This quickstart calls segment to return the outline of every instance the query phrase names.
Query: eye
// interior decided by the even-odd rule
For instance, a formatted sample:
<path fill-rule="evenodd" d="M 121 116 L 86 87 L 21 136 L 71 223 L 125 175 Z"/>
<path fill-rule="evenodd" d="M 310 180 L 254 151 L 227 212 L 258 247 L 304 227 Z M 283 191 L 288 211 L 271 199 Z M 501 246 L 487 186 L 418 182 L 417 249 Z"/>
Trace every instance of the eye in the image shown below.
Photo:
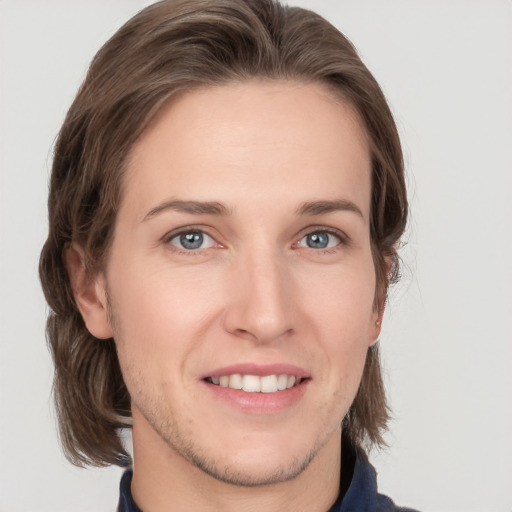
<path fill-rule="evenodd" d="M 306 247 L 314 249 L 327 249 L 332 248 L 337 246 L 342 242 L 341 237 L 335 234 L 328 231 L 322 231 L 318 231 L 310 232 L 301 239 L 297 244 L 301 247 Z"/>
<path fill-rule="evenodd" d="M 170 238 L 168 243 L 180 249 L 183 249 L 187 251 L 192 251 L 202 249 L 206 249 L 214 246 L 215 242 L 211 237 L 202 231 L 194 230 L 182 232 Z"/>

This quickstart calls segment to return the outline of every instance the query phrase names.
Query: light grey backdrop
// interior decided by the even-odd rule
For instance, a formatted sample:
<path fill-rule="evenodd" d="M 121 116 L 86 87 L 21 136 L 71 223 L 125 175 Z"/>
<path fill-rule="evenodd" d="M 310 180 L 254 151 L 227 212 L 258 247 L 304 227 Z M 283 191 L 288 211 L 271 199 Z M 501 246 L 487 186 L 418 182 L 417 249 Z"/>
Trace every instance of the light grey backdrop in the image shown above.
<path fill-rule="evenodd" d="M 381 339 L 395 419 L 388 437 L 389 451 L 372 456 L 379 472 L 380 488 L 399 502 L 435 512 L 487 512 L 512 510 L 512 104 L 512 2 L 505 0 L 372 0 L 293 1 L 321 12 L 353 40 L 386 92 L 402 134 L 409 178 L 412 216 L 404 254 L 404 281 L 392 294 Z M 46 0 L 0 0 L 0 512 L 114 511 L 117 501 L 119 469 L 79 470 L 68 464 L 60 453 L 55 432 L 55 420 L 49 400 L 53 372 L 44 339 L 45 305 L 37 278 L 37 259 L 46 231 L 46 197 L 52 145 L 66 111 L 95 51 L 125 20 L 149 2 L 144 0 L 86 1 Z"/>

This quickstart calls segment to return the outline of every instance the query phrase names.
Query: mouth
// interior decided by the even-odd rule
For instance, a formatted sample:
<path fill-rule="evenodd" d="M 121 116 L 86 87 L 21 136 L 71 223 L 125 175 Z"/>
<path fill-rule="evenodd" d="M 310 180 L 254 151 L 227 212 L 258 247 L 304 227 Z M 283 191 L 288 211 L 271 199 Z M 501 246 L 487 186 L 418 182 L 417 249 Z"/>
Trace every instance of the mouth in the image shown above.
<path fill-rule="evenodd" d="M 236 374 L 230 374 L 218 376 L 211 376 L 204 379 L 207 383 L 224 388 L 228 388 L 243 391 L 247 393 L 278 393 L 298 386 L 307 379 L 291 374 L 273 374 L 261 376 L 256 375 L 235 373 Z"/>
<path fill-rule="evenodd" d="M 306 369 L 287 363 L 260 364 L 250 362 L 246 363 L 239 363 L 214 370 L 207 374 L 203 374 L 202 380 L 216 399 L 223 401 L 233 408 L 247 414 L 268 416 L 288 410 L 301 402 L 309 386 L 312 376 Z"/>

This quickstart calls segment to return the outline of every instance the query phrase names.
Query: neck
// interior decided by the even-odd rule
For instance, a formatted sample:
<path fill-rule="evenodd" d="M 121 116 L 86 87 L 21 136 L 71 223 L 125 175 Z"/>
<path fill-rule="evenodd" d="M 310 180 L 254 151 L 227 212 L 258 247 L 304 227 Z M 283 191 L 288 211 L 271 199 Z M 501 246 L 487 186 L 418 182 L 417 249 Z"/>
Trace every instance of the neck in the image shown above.
<path fill-rule="evenodd" d="M 151 428 L 152 434 L 148 436 L 148 430 L 143 429 L 143 436 L 138 428 L 139 418 L 134 423 L 133 434 L 134 462 L 132 486 L 132 494 L 137 505 L 145 512 L 156 512 L 168 510 L 170 503 L 176 511 L 193 512 L 200 510 L 215 512 L 261 511 L 274 512 L 285 510 L 306 510 L 310 512 L 326 512 L 336 500 L 340 491 L 341 439 L 340 432 L 330 437 L 329 441 L 319 450 L 305 470 L 290 480 L 274 484 L 254 486 L 241 486 L 221 481 L 207 474 L 176 452 Z"/>

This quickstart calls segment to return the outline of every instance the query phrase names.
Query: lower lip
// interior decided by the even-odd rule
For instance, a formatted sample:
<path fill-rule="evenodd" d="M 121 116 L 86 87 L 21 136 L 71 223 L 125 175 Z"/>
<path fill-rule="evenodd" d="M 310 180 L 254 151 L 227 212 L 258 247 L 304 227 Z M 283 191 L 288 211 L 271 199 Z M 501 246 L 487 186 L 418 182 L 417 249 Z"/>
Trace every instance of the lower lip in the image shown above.
<path fill-rule="evenodd" d="M 233 407 L 240 409 L 245 412 L 257 414 L 269 414 L 276 413 L 291 407 L 300 401 L 304 394 L 309 383 L 309 379 L 305 379 L 300 384 L 288 389 L 271 393 L 255 392 L 247 392 L 217 385 L 204 381 L 203 382 L 216 397 L 226 402 Z"/>

